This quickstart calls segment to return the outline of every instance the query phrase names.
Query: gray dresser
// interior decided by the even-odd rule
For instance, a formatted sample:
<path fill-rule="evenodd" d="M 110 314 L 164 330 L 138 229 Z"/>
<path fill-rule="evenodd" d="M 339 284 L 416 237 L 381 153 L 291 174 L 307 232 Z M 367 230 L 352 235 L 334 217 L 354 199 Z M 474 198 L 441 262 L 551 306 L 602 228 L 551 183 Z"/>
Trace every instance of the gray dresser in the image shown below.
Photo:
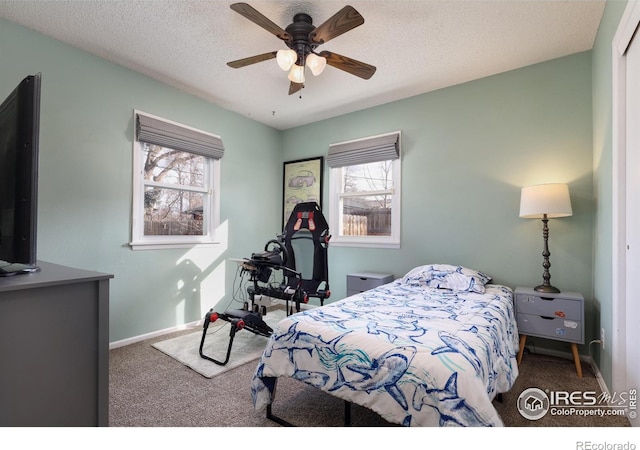
<path fill-rule="evenodd" d="M 109 410 L 109 280 L 113 275 L 72 268 L 39 261 L 41 271 L 34 273 L 0 278 L 0 427 L 108 426 Z"/>

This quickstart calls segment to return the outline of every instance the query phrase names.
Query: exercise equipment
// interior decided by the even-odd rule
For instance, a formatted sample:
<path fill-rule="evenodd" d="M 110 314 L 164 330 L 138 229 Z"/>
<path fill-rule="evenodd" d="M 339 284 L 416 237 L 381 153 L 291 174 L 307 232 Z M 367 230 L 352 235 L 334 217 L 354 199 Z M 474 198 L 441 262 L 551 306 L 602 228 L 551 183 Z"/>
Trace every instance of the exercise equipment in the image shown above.
<path fill-rule="evenodd" d="M 221 313 L 211 310 L 205 314 L 199 352 L 200 356 L 219 365 L 226 365 L 230 358 L 233 343 L 236 333 L 244 329 L 255 334 L 267 337 L 271 336 L 273 330 L 263 319 L 274 300 L 284 300 L 287 315 L 300 311 L 302 304 L 308 303 L 310 298 L 318 298 L 321 306 L 330 295 L 328 276 L 328 267 L 327 254 L 330 237 L 328 224 L 316 202 L 303 202 L 295 206 L 282 233 L 266 243 L 263 251 L 252 253 L 251 257 L 236 260 L 241 266 L 240 277 L 248 277 L 249 285 L 247 289 L 248 301 L 244 301 L 242 309 L 229 309 Z M 205 354 L 203 349 L 209 325 L 219 319 L 230 323 L 229 339 L 225 359 L 219 360 Z M 313 263 L 310 277 L 303 276 L 304 271 L 296 268 L 296 250 L 298 241 L 313 245 Z M 282 281 L 277 284 L 271 283 L 273 271 L 282 271 Z"/>

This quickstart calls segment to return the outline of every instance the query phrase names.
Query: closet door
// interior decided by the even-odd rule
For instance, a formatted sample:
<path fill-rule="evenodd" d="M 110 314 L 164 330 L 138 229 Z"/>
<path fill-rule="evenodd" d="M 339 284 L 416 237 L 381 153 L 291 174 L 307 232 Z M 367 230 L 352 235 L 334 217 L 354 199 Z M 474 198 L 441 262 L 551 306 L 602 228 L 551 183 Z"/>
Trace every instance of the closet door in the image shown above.
<path fill-rule="evenodd" d="M 637 28 L 636 32 L 626 52 L 626 187 L 625 191 L 626 203 L 626 296 L 626 322 L 627 344 L 626 360 L 627 372 L 627 389 L 640 389 L 640 346 L 631 344 L 637 340 L 637 327 L 640 322 L 640 80 L 640 39 Z M 630 414 L 630 420 L 633 426 L 640 426 L 640 421 L 638 417 Z"/>

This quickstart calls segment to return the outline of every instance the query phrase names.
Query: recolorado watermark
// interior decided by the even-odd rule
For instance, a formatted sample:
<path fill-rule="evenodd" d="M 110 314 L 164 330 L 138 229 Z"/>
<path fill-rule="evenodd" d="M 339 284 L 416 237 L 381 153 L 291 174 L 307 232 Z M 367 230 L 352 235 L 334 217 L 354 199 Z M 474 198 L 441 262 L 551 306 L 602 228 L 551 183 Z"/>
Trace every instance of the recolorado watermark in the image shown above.
<path fill-rule="evenodd" d="M 637 389 L 632 389 L 618 393 L 610 394 L 591 391 L 554 391 L 546 389 L 528 388 L 521 393 L 517 401 L 517 408 L 521 415 L 530 420 L 538 420 L 547 415 L 560 416 L 595 416 L 599 417 L 612 416 L 625 416 L 633 420 L 637 415 Z M 635 444 L 633 449 L 621 447 L 580 447 L 580 450 L 635 450 Z"/>
<path fill-rule="evenodd" d="M 603 441 L 605 442 L 581 441 L 576 441 L 576 450 L 636 450 L 636 444 L 628 441 L 623 443 L 618 443 Z"/>

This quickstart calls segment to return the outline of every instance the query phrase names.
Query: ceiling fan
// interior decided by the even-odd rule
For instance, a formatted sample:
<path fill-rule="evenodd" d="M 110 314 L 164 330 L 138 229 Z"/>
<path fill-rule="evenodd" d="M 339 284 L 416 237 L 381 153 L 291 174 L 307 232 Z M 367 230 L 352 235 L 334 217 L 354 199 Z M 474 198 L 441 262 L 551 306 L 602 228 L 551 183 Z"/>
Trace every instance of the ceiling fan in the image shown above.
<path fill-rule="evenodd" d="M 288 79 L 290 80 L 289 95 L 299 91 L 304 87 L 304 79 L 305 66 L 309 68 L 314 75 L 319 75 L 327 64 L 361 78 L 368 79 L 375 73 L 376 67 L 333 52 L 327 51 L 316 52 L 317 47 L 342 34 L 364 23 L 364 19 L 352 6 L 346 6 L 339 11 L 326 21 L 317 27 L 313 26 L 312 17 L 302 12 L 294 15 L 293 22 L 283 29 L 247 3 L 235 3 L 230 5 L 231 9 L 268 31 L 283 41 L 288 48 L 249 57 L 226 63 L 233 68 L 238 68 L 275 58 L 282 69 L 289 71 Z"/>

